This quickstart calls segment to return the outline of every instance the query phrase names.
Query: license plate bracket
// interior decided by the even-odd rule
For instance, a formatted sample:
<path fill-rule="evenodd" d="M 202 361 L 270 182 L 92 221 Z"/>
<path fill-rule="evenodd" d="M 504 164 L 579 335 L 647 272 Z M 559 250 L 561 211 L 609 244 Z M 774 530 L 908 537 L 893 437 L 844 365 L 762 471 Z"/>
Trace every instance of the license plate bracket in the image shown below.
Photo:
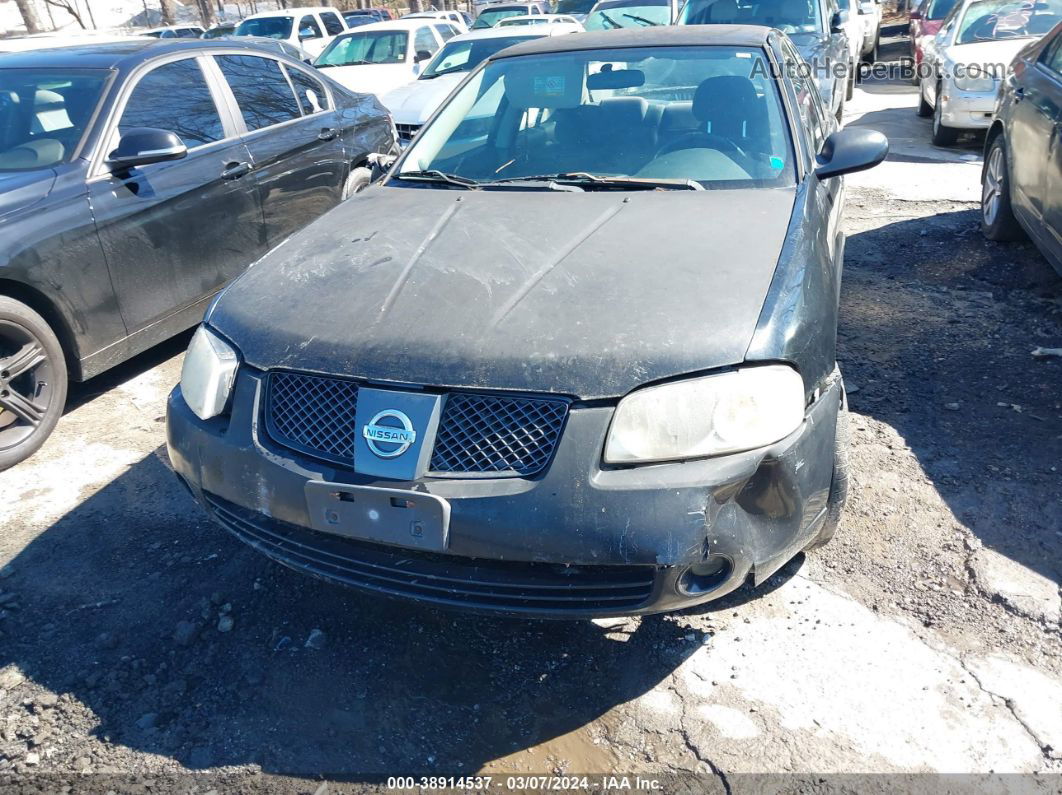
<path fill-rule="evenodd" d="M 446 551 L 448 544 L 450 505 L 446 500 L 435 495 L 405 490 L 331 483 L 323 481 L 310 481 L 305 484 L 305 494 L 311 528 L 319 531 L 352 538 L 430 551 Z"/>

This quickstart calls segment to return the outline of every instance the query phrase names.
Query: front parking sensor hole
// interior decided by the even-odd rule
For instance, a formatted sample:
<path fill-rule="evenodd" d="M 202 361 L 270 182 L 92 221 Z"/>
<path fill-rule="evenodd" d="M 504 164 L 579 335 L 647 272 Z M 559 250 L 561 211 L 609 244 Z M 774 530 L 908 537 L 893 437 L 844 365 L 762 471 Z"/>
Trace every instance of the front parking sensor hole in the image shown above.
<path fill-rule="evenodd" d="M 693 564 L 682 573 L 678 580 L 678 589 L 684 594 L 692 596 L 707 594 L 717 589 L 727 581 L 732 573 L 734 568 L 732 561 L 727 557 L 720 555 L 711 555 L 702 563 Z"/>

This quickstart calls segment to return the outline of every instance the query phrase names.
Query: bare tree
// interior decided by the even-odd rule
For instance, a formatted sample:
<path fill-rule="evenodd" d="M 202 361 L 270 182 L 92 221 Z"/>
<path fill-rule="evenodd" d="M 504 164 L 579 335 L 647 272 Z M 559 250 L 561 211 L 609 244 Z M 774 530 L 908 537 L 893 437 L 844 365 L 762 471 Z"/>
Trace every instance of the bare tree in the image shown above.
<path fill-rule="evenodd" d="M 162 17 L 162 21 L 164 25 L 176 25 L 176 13 L 175 0 L 160 0 L 160 5 Z"/>
<path fill-rule="evenodd" d="M 197 5 L 204 28 L 208 28 L 217 22 L 217 13 L 214 6 L 213 0 L 197 0 Z"/>
<path fill-rule="evenodd" d="M 44 0 L 47 5 L 62 9 L 68 12 L 77 22 L 82 29 L 86 29 L 86 26 L 79 12 L 71 0 Z"/>
<path fill-rule="evenodd" d="M 16 3 L 27 31 L 27 33 L 33 34 L 43 32 L 42 27 L 32 0 L 16 0 Z"/>

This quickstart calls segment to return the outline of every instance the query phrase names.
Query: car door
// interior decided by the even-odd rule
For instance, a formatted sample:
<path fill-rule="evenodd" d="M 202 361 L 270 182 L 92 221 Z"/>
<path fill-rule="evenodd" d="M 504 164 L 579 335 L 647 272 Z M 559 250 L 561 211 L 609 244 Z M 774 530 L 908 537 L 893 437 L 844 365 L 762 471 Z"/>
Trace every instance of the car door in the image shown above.
<path fill-rule="evenodd" d="M 1015 81 L 1014 104 L 1011 109 L 1008 148 L 1013 201 L 1019 212 L 1024 211 L 1034 223 L 1044 218 L 1048 210 L 1049 179 L 1052 158 L 1057 157 L 1058 87 L 1058 74 L 1052 70 L 1058 65 L 1061 37 L 1056 37 L 1041 53 L 1040 58 L 1032 62 L 1025 61 L 1020 73 L 1008 78 Z"/>
<path fill-rule="evenodd" d="M 239 108 L 239 121 L 244 127 L 243 140 L 250 153 L 265 219 L 266 234 L 271 246 L 318 217 L 339 202 L 348 169 L 336 112 L 330 95 L 322 81 L 308 71 L 263 55 L 224 54 L 212 57 Z"/>
<path fill-rule="evenodd" d="M 1051 249 L 1048 255 L 1058 268 L 1062 268 L 1062 35 L 1057 35 L 1045 50 L 1035 71 L 1039 72 L 1037 83 L 1037 95 L 1038 110 L 1045 118 L 1050 120 L 1050 128 L 1043 131 L 1049 136 L 1045 171 L 1044 208 L 1045 245 Z"/>
<path fill-rule="evenodd" d="M 253 178 L 246 175 L 250 158 L 216 86 L 211 86 L 202 68 L 202 58 L 186 57 L 154 64 L 132 76 L 116 106 L 105 140 L 104 155 L 115 147 L 122 131 L 136 127 L 154 127 L 176 132 L 189 149 L 182 159 L 113 171 L 103 162 L 97 164 L 89 183 L 89 199 L 123 318 L 130 334 L 163 324 L 156 335 L 147 331 L 143 348 L 197 319 L 181 321 L 179 313 L 201 314 L 203 302 L 265 251 L 265 236 L 260 206 Z"/>

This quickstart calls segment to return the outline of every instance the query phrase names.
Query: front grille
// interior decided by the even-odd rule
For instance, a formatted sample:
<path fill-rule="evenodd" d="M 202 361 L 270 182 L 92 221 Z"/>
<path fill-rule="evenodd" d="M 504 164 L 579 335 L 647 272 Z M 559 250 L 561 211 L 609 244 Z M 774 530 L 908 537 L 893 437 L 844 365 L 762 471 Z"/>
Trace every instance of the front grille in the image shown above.
<path fill-rule="evenodd" d="M 542 471 L 549 463 L 559 441 L 569 405 L 564 399 L 503 396 L 455 392 L 446 396 L 429 467 L 431 472 L 452 477 L 485 475 L 529 477 Z M 357 426 L 355 416 L 358 386 L 353 381 L 309 374 L 274 372 L 268 376 L 265 417 L 268 434 L 276 443 L 313 457 L 353 467 Z"/>
<path fill-rule="evenodd" d="M 652 595 L 655 570 L 650 566 L 565 566 L 552 564 L 499 561 L 423 552 L 365 542 L 313 531 L 273 519 L 232 504 L 216 496 L 204 494 L 216 520 L 238 538 L 273 559 L 295 569 L 332 582 L 387 595 L 405 597 L 450 606 L 510 612 L 585 611 L 597 613 L 630 610 L 645 604 Z"/>
<path fill-rule="evenodd" d="M 403 141 L 410 141 L 417 133 L 422 125 L 416 124 L 396 124 L 395 126 L 399 136 L 399 139 Z"/>
<path fill-rule="evenodd" d="M 567 403 L 559 400 L 517 398 L 459 393 L 449 395 L 440 424 L 430 465 L 431 470 L 442 473 L 511 473 L 526 476 L 540 472 L 551 459 L 567 413 Z"/>

